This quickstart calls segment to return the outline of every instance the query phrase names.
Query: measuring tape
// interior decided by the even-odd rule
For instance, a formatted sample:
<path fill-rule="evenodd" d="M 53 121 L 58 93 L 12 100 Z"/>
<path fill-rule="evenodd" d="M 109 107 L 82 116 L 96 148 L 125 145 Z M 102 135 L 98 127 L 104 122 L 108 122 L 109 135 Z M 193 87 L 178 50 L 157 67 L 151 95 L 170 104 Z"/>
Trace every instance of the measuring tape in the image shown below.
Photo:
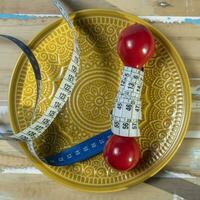
<path fill-rule="evenodd" d="M 79 50 L 78 43 L 76 39 L 75 31 L 74 27 L 62 2 L 58 0 L 52 0 L 66 21 L 72 33 L 74 45 L 72 56 L 71 60 L 66 71 L 63 79 L 55 95 L 48 108 L 41 117 L 31 124 L 31 125 L 20 132 L 14 135 L 8 136 L 10 138 L 26 142 L 28 148 L 32 155 L 38 159 L 50 165 L 56 166 L 60 166 L 69 165 L 89 158 L 101 152 L 102 151 L 107 140 L 112 134 L 111 130 L 108 130 L 81 143 L 65 150 L 55 155 L 44 158 L 38 157 L 38 156 L 34 149 L 33 142 L 37 137 L 41 136 L 50 125 L 68 100 L 71 94 L 76 82 L 78 74 L 79 69 L 80 55 Z M 41 74 L 39 66 L 37 61 L 35 57 L 29 48 L 29 47 L 19 40 L 11 36 L 5 35 L 0 35 L 0 36 L 8 39 L 13 42 L 19 47 L 20 47 L 25 54 L 28 58 L 32 66 L 36 80 L 37 88 L 36 100 L 33 113 L 33 121 L 37 110 L 37 106 L 39 102 L 41 87 Z M 0 133 L 1 138 L 6 138 L 6 133 Z"/>
<path fill-rule="evenodd" d="M 115 100 L 114 106 L 111 115 L 111 130 L 108 130 L 84 141 L 70 148 L 64 150 L 54 155 L 45 158 L 39 157 L 35 151 L 33 144 L 34 140 L 43 134 L 53 121 L 68 100 L 76 83 L 79 70 L 80 54 L 78 44 L 75 33 L 75 30 L 62 1 L 58 0 L 52 0 L 66 21 L 72 33 L 74 46 L 71 60 L 59 87 L 48 108 L 41 117 L 34 122 L 28 127 L 14 135 L 0 133 L 0 139 L 3 138 L 7 139 L 9 138 L 26 142 L 28 148 L 33 156 L 49 165 L 58 166 L 63 166 L 68 165 L 85 160 L 103 151 L 103 149 L 106 142 L 113 132 L 114 134 L 122 136 L 135 137 L 140 135 L 139 131 L 138 122 L 141 118 L 141 103 L 140 98 L 144 75 L 143 71 L 131 67 L 125 66 L 123 68 L 119 90 Z M 13 42 L 19 47 L 20 47 L 27 57 L 31 64 L 35 77 L 37 89 L 36 98 L 33 112 L 32 121 L 34 121 L 40 97 L 41 86 L 41 72 L 37 61 L 34 55 L 29 48 L 29 47 L 19 40 L 11 36 L 5 35 L 0 35 L 0 36 L 8 39 Z"/>
<path fill-rule="evenodd" d="M 122 72 L 119 90 L 117 96 L 116 95 L 114 106 L 111 115 L 111 128 L 113 133 L 117 135 L 129 137 L 136 137 L 140 136 L 139 126 L 138 121 L 142 118 L 141 113 L 141 102 L 140 100 L 141 92 L 143 84 L 144 72 L 141 70 L 127 66 L 124 66 Z"/>

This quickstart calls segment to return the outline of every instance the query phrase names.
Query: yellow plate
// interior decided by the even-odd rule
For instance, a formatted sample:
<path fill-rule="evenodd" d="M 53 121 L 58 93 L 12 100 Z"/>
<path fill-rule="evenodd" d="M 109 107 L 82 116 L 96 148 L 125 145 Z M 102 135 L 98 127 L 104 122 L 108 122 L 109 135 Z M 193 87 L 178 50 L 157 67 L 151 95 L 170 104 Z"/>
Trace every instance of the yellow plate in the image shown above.
<path fill-rule="evenodd" d="M 33 162 L 35 166 L 48 176 L 55 180 L 60 182 L 69 187 L 87 191 L 103 192 L 123 190 L 131 185 L 139 183 L 152 176 L 168 163 L 179 147 L 184 137 L 189 122 L 191 101 L 189 82 L 184 65 L 176 50 L 166 38 L 157 30 L 146 22 L 134 16 L 129 15 L 125 13 L 107 10 L 85 10 L 71 14 L 71 17 L 76 27 L 81 53 L 81 65 L 79 78 L 71 97 L 69 101 L 45 134 L 35 141 L 35 148 L 40 155 L 49 155 L 80 142 L 98 133 L 110 128 L 110 122 L 109 115 L 118 86 L 122 64 L 116 52 L 116 44 L 120 30 L 124 28 L 128 25 L 136 22 L 144 25 L 151 29 L 155 37 L 156 50 L 153 58 L 149 61 L 145 67 L 145 72 L 144 85 L 142 95 L 142 111 L 143 119 L 140 124 L 142 136 L 138 139 L 142 150 L 142 158 L 138 167 L 128 172 L 118 172 L 108 167 L 104 162 L 102 155 L 99 155 L 86 161 L 67 167 L 53 167 L 46 165 L 32 157 L 23 143 L 22 146 L 26 154 Z M 64 70 L 69 62 L 73 46 L 71 34 L 66 24 L 63 20 L 58 20 L 46 28 L 34 38 L 30 45 L 39 62 L 42 72 L 42 97 L 39 106 L 38 116 L 42 114 L 48 106 L 62 78 Z M 12 76 L 9 94 L 9 108 L 12 127 L 15 133 L 29 125 L 33 110 L 36 88 L 33 73 L 29 63 L 26 58 L 22 55 L 19 59 Z"/>

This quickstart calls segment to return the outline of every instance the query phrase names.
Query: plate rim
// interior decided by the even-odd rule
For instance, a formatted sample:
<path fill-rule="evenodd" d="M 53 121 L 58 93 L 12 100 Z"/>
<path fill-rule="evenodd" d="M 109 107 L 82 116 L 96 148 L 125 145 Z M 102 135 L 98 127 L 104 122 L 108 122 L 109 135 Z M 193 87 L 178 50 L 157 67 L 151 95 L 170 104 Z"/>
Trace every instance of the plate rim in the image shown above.
<path fill-rule="evenodd" d="M 119 17 L 120 16 L 129 20 L 134 20 L 140 22 L 151 29 L 155 33 L 158 35 L 167 46 L 169 51 L 174 53 L 173 57 L 178 65 L 180 65 L 179 70 L 180 75 L 182 78 L 183 89 L 185 90 L 185 96 L 184 101 L 186 102 L 184 107 L 185 113 L 183 123 L 181 128 L 180 135 L 177 140 L 175 145 L 170 152 L 166 157 L 165 161 L 159 162 L 154 168 L 144 175 L 137 179 L 137 182 L 133 179 L 121 184 L 100 186 L 95 186 L 73 182 L 74 181 L 67 180 L 61 177 L 57 174 L 48 168 L 47 169 L 46 165 L 32 156 L 24 143 L 20 142 L 19 143 L 27 157 L 32 161 L 33 165 L 41 171 L 45 175 L 49 177 L 53 180 L 57 182 L 61 183 L 65 186 L 72 189 L 77 189 L 81 191 L 94 192 L 102 193 L 119 191 L 127 189 L 130 185 L 135 185 L 142 182 L 156 174 L 159 171 L 170 161 L 179 148 L 183 140 L 187 130 L 189 124 L 191 112 L 191 101 L 192 103 L 191 93 L 187 93 L 187 91 L 190 91 L 190 84 L 186 68 L 184 64 L 182 59 L 177 51 L 170 41 L 166 37 L 166 36 L 153 26 L 146 21 L 134 15 L 130 14 L 126 12 L 118 11 L 110 9 L 82 9 L 84 10 L 77 11 L 70 13 L 70 18 L 73 20 L 75 17 L 83 15 L 83 16 L 97 14 L 102 14 L 106 16 L 111 16 L 110 15 Z M 25 58 L 22 52 L 17 60 L 14 68 L 11 75 L 8 92 L 8 110 L 10 125 L 13 131 L 16 132 L 18 129 L 15 122 L 16 120 L 12 114 L 15 110 L 15 106 L 12 102 L 12 95 L 15 91 L 13 86 L 15 81 L 14 81 L 15 74 L 19 72 L 20 68 L 18 63 Z M 45 27 L 38 33 L 33 38 L 29 44 L 30 48 L 38 42 L 40 38 L 55 27 L 56 27 L 64 21 L 60 18 Z"/>

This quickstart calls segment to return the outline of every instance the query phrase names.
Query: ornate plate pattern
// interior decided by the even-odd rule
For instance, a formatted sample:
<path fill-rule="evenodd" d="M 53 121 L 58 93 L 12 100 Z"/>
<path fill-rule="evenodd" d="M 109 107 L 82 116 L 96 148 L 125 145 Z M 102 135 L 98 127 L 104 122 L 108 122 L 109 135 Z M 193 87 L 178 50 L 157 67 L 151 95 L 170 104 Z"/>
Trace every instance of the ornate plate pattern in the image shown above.
<path fill-rule="evenodd" d="M 144 85 L 142 93 L 142 111 L 143 119 L 140 124 L 141 133 L 142 135 L 139 139 L 142 151 L 142 158 L 138 167 L 128 172 L 118 172 L 108 167 L 104 162 L 102 155 L 98 155 L 86 161 L 67 167 L 51 167 L 39 162 L 29 154 L 24 144 L 22 144 L 24 150 L 38 168 L 53 179 L 58 180 L 68 186 L 89 191 L 98 191 L 103 192 L 120 190 L 125 188 L 129 185 L 138 183 L 148 178 L 157 172 L 168 162 L 175 152 L 183 139 L 188 124 L 190 113 L 190 107 L 189 84 L 186 72 L 183 64 L 176 51 L 165 37 L 146 22 L 133 16 L 118 12 L 101 10 L 88 10 L 75 13 L 71 15 L 75 25 L 81 52 L 81 64 L 80 72 L 76 86 L 69 101 L 53 123 L 43 136 L 37 139 L 34 144 L 37 151 L 40 155 L 50 155 L 70 146 L 75 144 L 109 128 L 110 128 L 110 113 L 119 82 L 122 64 L 116 52 L 116 44 L 119 32 L 125 27 L 132 23 L 138 22 L 143 24 L 151 29 L 155 38 L 156 50 L 152 59 L 146 64 L 145 69 Z M 69 62 L 73 47 L 72 38 L 66 23 L 62 20 L 58 20 L 45 29 L 32 41 L 30 45 L 41 67 L 42 75 L 42 95 L 37 116 L 40 116 L 47 108 L 61 80 L 66 67 Z M 23 55 L 19 59 L 13 74 L 10 86 L 10 112 L 12 127 L 16 132 L 28 126 L 31 120 L 35 97 L 35 83 L 33 74 L 31 70 L 30 64 Z"/>

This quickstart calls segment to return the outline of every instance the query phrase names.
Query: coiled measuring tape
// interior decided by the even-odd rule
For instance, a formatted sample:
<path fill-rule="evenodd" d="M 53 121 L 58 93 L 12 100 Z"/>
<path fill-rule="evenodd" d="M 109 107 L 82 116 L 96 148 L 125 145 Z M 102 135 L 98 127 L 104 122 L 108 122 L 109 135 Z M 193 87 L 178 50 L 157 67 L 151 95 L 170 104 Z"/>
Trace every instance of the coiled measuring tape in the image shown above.
<path fill-rule="evenodd" d="M 28 148 L 32 155 L 38 159 L 50 165 L 56 166 L 60 166 L 69 165 L 89 158 L 101 152 L 102 151 L 107 140 L 112 134 L 111 130 L 108 130 L 81 143 L 70 148 L 66 149 L 59 153 L 55 155 L 44 158 L 38 157 L 38 156 L 34 149 L 33 142 L 37 137 L 41 136 L 50 125 L 53 121 L 62 108 L 68 100 L 71 94 L 76 82 L 78 74 L 79 68 L 79 57 L 80 55 L 79 50 L 78 43 L 76 39 L 75 30 L 73 25 L 64 6 L 63 2 L 56 0 L 52 0 L 66 21 L 72 33 L 74 45 L 72 56 L 71 60 L 66 71 L 63 79 L 49 107 L 40 118 L 35 121 L 31 125 L 20 132 L 14 135 L 9 136 L 10 138 L 26 142 Z M 39 66 L 37 61 L 35 57 L 29 48 L 29 47 L 19 40 L 11 36 L 5 35 L 0 35 L 0 36 L 8 39 L 13 42 L 19 47 L 21 48 L 28 58 L 32 66 L 34 73 L 37 85 L 37 91 L 36 100 L 33 113 L 33 118 L 34 118 L 39 100 L 41 88 L 41 75 Z M 3 137 L 7 134 L 3 133 L 0 133 L 1 137 Z"/>
<path fill-rule="evenodd" d="M 127 66 L 124 66 L 122 72 L 119 90 L 117 96 L 116 95 L 114 106 L 111 115 L 111 128 L 113 133 L 117 135 L 129 137 L 136 137 L 140 136 L 139 125 L 139 119 L 140 121 L 142 117 L 141 114 L 141 99 L 140 101 L 142 87 L 143 85 L 144 72 L 141 70 Z"/>

